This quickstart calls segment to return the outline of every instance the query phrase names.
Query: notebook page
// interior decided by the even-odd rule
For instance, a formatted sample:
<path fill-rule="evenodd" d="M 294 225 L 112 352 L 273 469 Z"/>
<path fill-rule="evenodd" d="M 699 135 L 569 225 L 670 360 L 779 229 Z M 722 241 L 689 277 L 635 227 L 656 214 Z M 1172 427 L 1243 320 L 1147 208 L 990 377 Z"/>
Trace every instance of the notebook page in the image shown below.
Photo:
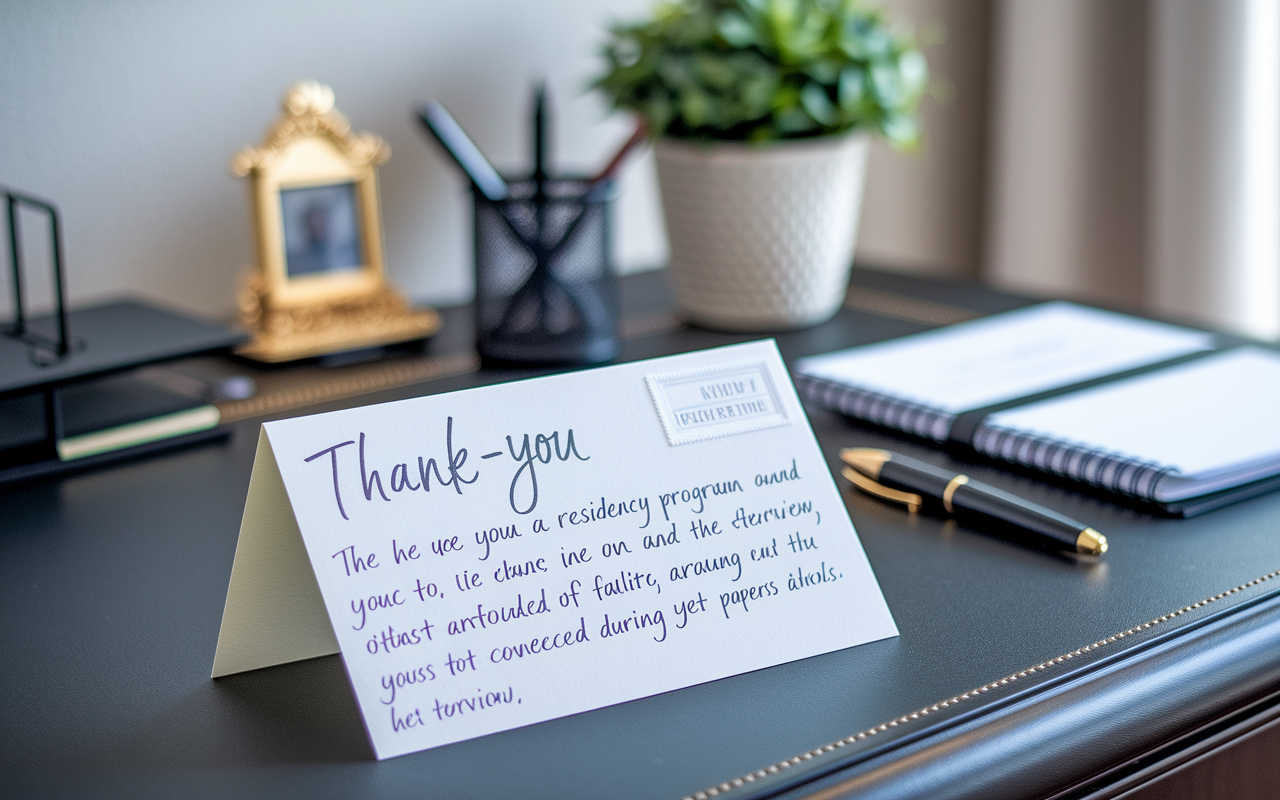
<path fill-rule="evenodd" d="M 1280 466 L 1280 353 L 1253 347 L 1242 347 L 1205 357 L 1181 365 L 989 415 L 986 425 L 1036 434 L 1175 468 L 1179 474 L 1159 485 L 1156 498 L 1168 501 L 1194 496 L 1274 474 Z"/>
<path fill-rule="evenodd" d="M 797 366 L 800 373 L 865 389 L 951 413 L 959 413 L 1211 348 L 1211 334 L 1063 302 L 1051 302 L 897 339 L 800 360 Z"/>

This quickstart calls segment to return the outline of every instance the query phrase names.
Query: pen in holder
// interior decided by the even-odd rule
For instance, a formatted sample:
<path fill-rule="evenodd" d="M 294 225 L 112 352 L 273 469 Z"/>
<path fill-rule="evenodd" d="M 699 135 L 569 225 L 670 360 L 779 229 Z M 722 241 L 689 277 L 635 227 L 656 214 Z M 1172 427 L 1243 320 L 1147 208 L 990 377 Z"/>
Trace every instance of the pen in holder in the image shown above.
<path fill-rule="evenodd" d="M 495 201 L 473 186 L 474 213 L 477 348 L 482 357 L 497 361 L 586 364 L 608 361 L 618 354 L 616 289 L 611 257 L 609 206 L 612 188 L 582 180 L 534 178 L 507 182 L 507 195 Z"/>
<path fill-rule="evenodd" d="M 614 177 L 627 155 L 648 138 L 642 123 L 601 171 L 589 179 L 551 178 L 547 168 L 548 104 L 544 85 L 535 90 L 533 124 L 533 172 L 531 178 L 507 181 L 500 175 L 448 111 L 434 100 L 418 111 L 423 125 L 470 180 L 474 202 L 475 271 L 478 351 L 488 361 L 589 364 L 611 360 L 618 354 L 616 289 L 611 259 L 610 202 L 614 194 Z"/>

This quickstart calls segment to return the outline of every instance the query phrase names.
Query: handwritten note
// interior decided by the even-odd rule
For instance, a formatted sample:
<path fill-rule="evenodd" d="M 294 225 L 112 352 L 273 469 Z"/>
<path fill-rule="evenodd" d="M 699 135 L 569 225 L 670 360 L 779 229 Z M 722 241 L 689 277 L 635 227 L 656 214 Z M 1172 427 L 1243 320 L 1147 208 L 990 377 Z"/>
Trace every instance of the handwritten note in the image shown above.
<path fill-rule="evenodd" d="M 259 444 L 214 667 L 215 676 L 341 651 L 375 754 L 391 757 L 734 675 L 898 634 L 773 342 L 758 343 L 268 423 Z"/>

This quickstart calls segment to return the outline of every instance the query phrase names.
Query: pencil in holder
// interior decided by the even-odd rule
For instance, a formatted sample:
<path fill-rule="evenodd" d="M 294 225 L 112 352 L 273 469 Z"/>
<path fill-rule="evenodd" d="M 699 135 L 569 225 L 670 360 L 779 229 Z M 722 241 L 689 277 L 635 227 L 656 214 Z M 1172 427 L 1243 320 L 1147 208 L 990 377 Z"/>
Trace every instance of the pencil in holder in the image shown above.
<path fill-rule="evenodd" d="M 610 211 L 611 187 L 593 187 L 581 179 L 511 180 L 507 197 L 493 201 L 473 187 L 474 209 L 477 350 L 486 361 L 558 364 L 593 364 L 611 360 L 619 353 L 616 283 L 610 256 Z"/>

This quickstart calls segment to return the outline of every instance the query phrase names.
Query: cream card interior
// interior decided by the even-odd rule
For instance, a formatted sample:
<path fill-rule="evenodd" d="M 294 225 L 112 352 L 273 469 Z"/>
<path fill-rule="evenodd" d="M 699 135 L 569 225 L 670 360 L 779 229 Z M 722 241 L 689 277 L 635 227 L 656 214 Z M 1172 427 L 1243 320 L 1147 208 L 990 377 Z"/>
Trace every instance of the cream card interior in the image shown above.
<path fill-rule="evenodd" d="M 259 441 L 213 669 L 214 677 L 340 651 L 377 757 L 390 757 L 660 693 L 896 635 L 895 626 L 774 343 L 757 343 L 267 423 Z"/>

